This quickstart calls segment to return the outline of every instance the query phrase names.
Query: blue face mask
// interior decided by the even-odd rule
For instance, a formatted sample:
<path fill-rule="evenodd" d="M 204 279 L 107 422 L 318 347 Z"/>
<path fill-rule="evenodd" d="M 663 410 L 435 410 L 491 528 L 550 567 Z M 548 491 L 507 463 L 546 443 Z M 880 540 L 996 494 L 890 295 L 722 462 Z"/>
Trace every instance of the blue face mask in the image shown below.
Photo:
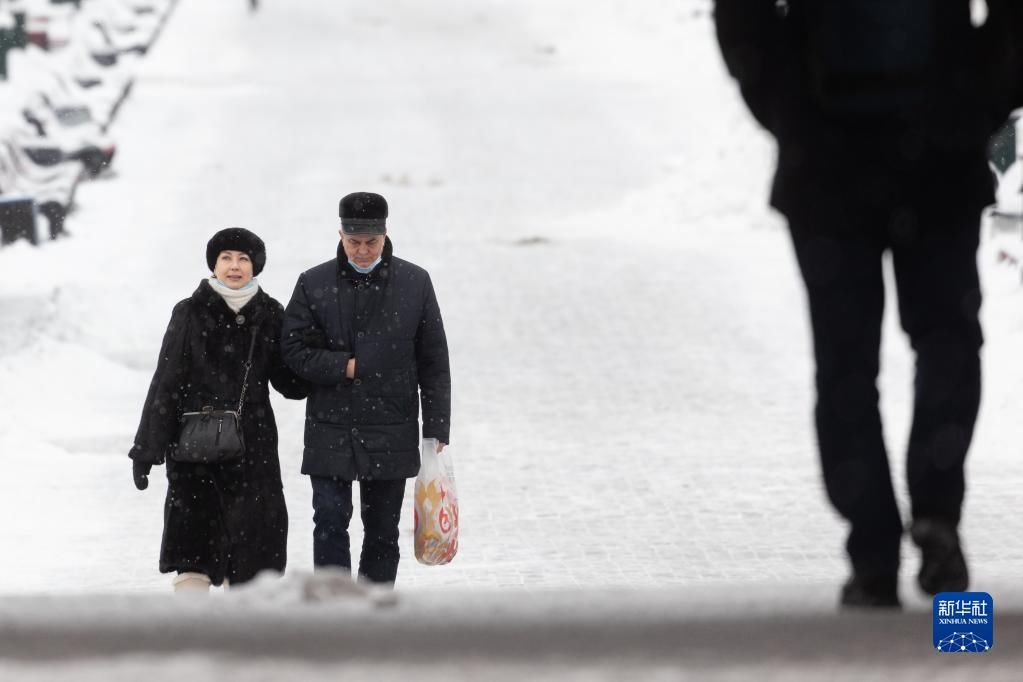
<path fill-rule="evenodd" d="M 359 266 L 350 259 L 349 258 L 348 263 L 353 269 L 362 274 L 367 274 L 371 272 L 382 260 L 382 256 L 378 256 L 378 258 L 369 266 L 364 268 Z"/>

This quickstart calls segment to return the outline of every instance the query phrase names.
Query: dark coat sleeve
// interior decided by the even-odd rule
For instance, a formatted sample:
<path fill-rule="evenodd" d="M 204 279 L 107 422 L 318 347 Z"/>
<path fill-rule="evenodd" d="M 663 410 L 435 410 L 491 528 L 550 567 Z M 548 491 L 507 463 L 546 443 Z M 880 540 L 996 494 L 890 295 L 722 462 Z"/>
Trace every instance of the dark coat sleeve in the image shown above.
<path fill-rule="evenodd" d="M 280 352 L 272 352 L 269 359 L 269 380 L 272 387 L 286 398 L 298 400 L 308 397 L 310 390 L 309 382 L 301 378 L 286 365 Z M 271 303 L 273 310 L 271 317 L 273 328 L 272 333 L 276 335 L 278 343 L 281 338 L 284 315 L 284 308 L 276 300 Z"/>
<path fill-rule="evenodd" d="M 427 274 L 423 309 L 415 340 L 415 348 L 418 378 L 420 388 L 423 413 L 423 437 L 434 438 L 443 443 L 450 443 L 451 382 L 447 342 L 440 310 L 431 280 Z"/>
<path fill-rule="evenodd" d="M 175 306 L 163 340 L 156 368 L 143 409 L 141 420 L 129 456 L 136 461 L 152 464 L 163 464 L 167 450 L 177 440 L 179 416 L 188 378 L 188 364 L 187 360 L 189 301 L 185 300 Z"/>
<path fill-rule="evenodd" d="M 306 287 L 305 273 L 299 278 L 292 296 L 286 308 L 282 334 L 281 346 L 284 363 L 301 378 L 314 384 L 331 386 L 341 383 L 345 380 L 345 371 L 348 360 L 353 356 L 348 352 L 308 347 L 305 341 L 303 333 L 319 328 L 310 308 Z"/>
<path fill-rule="evenodd" d="M 989 16 L 981 30 L 980 44 L 985 52 L 981 66 L 981 76 L 989 78 L 994 100 L 993 125 L 1001 126 L 1012 110 L 1023 107 L 1023 3 L 1018 0 L 988 0 Z"/>
<path fill-rule="evenodd" d="M 789 95 L 786 80 L 791 78 L 797 66 L 793 49 L 788 39 L 784 18 L 777 13 L 771 0 L 717 0 L 714 13 L 717 38 L 724 62 L 729 72 L 737 81 L 742 95 L 751 112 L 761 125 L 772 132 L 777 132 L 776 110 L 778 98 Z"/>

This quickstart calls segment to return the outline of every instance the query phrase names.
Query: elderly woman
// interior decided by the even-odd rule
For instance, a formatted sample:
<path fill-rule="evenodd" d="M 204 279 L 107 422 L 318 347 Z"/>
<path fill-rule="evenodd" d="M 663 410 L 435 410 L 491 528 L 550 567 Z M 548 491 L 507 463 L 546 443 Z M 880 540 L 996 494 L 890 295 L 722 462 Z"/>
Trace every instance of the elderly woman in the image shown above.
<path fill-rule="evenodd" d="M 279 465 L 277 430 L 269 394 L 270 384 L 287 398 L 301 399 L 308 387 L 283 364 L 279 350 L 283 311 L 282 305 L 262 290 L 255 278 L 265 266 L 266 252 L 262 240 L 250 231 L 235 227 L 217 232 L 207 244 L 206 259 L 213 276 L 201 282 L 195 293 L 175 306 L 164 339 L 131 454 L 136 488 L 146 490 L 151 466 L 166 462 L 168 483 L 164 517 L 165 521 L 159 566 L 162 573 L 178 573 L 173 582 L 175 591 L 208 591 L 210 585 L 247 582 L 263 569 L 285 569 L 288 520 Z M 177 451 L 182 414 L 206 409 L 237 411 L 245 387 L 240 419 L 245 448 L 242 456 L 236 460 L 208 464 L 186 461 Z"/>

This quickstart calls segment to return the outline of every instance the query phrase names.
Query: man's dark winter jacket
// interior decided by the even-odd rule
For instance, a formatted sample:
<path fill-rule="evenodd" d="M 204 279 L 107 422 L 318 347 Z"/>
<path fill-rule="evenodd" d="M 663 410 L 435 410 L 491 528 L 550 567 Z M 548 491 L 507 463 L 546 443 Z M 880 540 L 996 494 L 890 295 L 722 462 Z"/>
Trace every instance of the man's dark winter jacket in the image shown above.
<path fill-rule="evenodd" d="M 982 28 L 971 25 L 969 0 L 890 0 L 871 2 L 857 0 L 798 0 L 716 0 L 715 18 L 718 38 L 725 62 L 753 114 L 778 140 L 778 163 L 771 203 L 788 216 L 834 197 L 857 196 L 867 200 L 893 186 L 904 186 L 908 192 L 957 198 L 962 204 L 976 209 L 993 201 L 992 181 L 986 160 L 986 142 L 1014 107 L 1023 106 L 1023 4 L 1012 0 L 989 0 L 990 14 Z M 846 35 L 864 57 L 863 74 L 832 81 L 826 95 L 838 101 L 880 106 L 895 105 L 911 80 L 902 70 L 911 59 L 883 32 L 866 28 L 893 18 L 909 21 L 910 28 L 926 24 L 927 62 L 915 71 L 909 118 L 879 118 L 838 116 L 822 93 L 820 49 L 814 49 L 814 36 L 828 35 L 823 22 L 841 13 L 843 5 L 864 18 L 864 30 Z M 845 66 L 855 69 L 855 55 L 819 39 Z"/>
<path fill-rule="evenodd" d="M 269 395 L 270 385 L 289 398 L 301 399 L 309 388 L 284 365 L 279 352 L 284 307 L 261 290 L 236 315 L 208 283 L 202 282 L 191 297 L 178 303 L 173 310 L 130 457 L 148 464 L 167 463 L 168 485 L 160 566 L 161 572 L 192 571 L 207 574 L 216 585 L 226 577 L 234 583 L 244 582 L 263 569 L 285 570 L 288 522 L 278 456 L 277 429 Z M 235 464 L 199 465 L 173 461 L 167 457 L 177 441 L 180 414 L 210 405 L 217 409 L 237 410 L 253 326 L 258 330 L 241 422 L 246 446 L 245 459 Z"/>
<path fill-rule="evenodd" d="M 337 257 L 301 274 L 287 308 L 282 346 L 286 363 L 312 386 L 307 405 L 303 473 L 349 480 L 406 478 L 416 476 L 419 466 L 419 391 L 423 409 L 423 436 L 449 442 L 450 412 L 450 377 L 447 345 L 442 319 L 430 277 L 424 269 L 393 256 L 390 239 L 386 240 L 381 262 L 369 275 L 353 271 L 339 243 Z M 355 358 L 355 379 L 344 376 L 348 359 Z M 326 338 L 319 342 L 309 342 L 316 337 Z"/>

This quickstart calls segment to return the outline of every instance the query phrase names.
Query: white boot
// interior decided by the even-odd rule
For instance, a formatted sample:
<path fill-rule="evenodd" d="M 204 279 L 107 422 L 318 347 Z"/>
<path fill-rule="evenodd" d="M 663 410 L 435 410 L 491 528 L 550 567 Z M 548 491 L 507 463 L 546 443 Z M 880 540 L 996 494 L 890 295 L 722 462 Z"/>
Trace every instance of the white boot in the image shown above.
<path fill-rule="evenodd" d="M 209 577 L 203 574 L 194 572 L 187 572 L 177 575 L 172 581 L 173 588 L 175 593 L 208 593 L 210 588 L 211 581 Z"/>

